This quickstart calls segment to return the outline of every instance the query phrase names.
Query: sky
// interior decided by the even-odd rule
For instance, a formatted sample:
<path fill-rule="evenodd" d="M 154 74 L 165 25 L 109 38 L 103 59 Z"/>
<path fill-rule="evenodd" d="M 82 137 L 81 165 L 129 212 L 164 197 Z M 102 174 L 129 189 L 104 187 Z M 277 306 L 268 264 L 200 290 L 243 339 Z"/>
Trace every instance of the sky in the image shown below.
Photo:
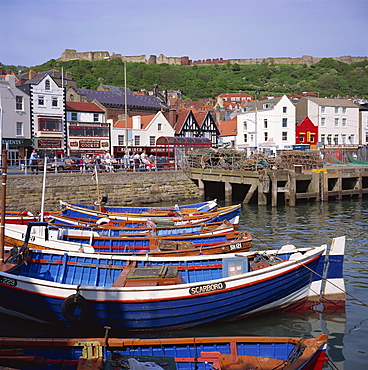
<path fill-rule="evenodd" d="M 49 60 L 59 58 L 65 49 L 74 49 L 78 52 L 103 51 L 129 56 L 146 55 L 164 55 L 168 57 L 188 56 L 192 60 L 214 58 L 233 59 L 279 57 L 300 57 L 306 54 L 315 57 L 368 56 L 368 0 L 162 0 L 0 0 L 0 62 L 6 65 L 37 66 Z"/>

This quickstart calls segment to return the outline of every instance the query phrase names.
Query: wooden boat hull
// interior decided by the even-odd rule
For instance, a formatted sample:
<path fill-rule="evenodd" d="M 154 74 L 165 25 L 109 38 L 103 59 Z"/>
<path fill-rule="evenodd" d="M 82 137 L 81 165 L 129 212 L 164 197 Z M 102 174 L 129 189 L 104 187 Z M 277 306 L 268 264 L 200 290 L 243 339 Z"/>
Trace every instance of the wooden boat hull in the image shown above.
<path fill-rule="evenodd" d="M 299 302 L 305 301 L 310 293 L 311 284 L 322 278 L 314 272 L 323 270 L 326 259 L 325 253 L 327 245 L 305 249 L 292 249 L 217 255 L 172 258 L 141 256 L 124 257 L 120 256 L 103 256 L 40 250 L 31 250 L 27 262 L 6 271 L 0 272 L 0 296 L 7 298 L 1 300 L 1 306 L 9 312 L 21 314 L 33 319 L 48 322 L 54 322 L 67 326 L 79 325 L 152 330 L 156 329 L 183 328 L 216 321 L 230 320 L 275 309 L 283 309 Z M 343 249 L 345 242 L 345 237 L 336 238 L 341 249 L 335 253 L 339 258 L 329 258 L 329 269 L 334 269 L 333 281 L 339 278 L 336 273 L 336 265 L 341 264 L 341 278 L 342 272 Z M 271 263 L 272 259 L 262 268 L 249 262 L 255 255 L 261 258 L 272 254 L 288 261 Z M 74 314 L 76 304 L 80 310 L 78 314 Z"/>
<path fill-rule="evenodd" d="M 148 219 L 164 221 L 172 221 L 176 225 L 183 225 L 189 223 L 199 223 L 223 221 L 226 220 L 235 225 L 238 225 L 241 207 L 241 205 L 236 205 L 227 207 L 223 207 L 211 212 L 199 212 L 192 215 L 160 215 L 149 213 L 144 214 L 122 213 L 113 213 L 101 212 L 83 207 L 75 206 L 65 202 L 60 202 L 61 208 L 63 215 L 70 217 L 84 218 L 88 220 L 94 220 L 96 221 L 103 218 L 106 219 L 116 220 L 147 221 Z"/>
<path fill-rule="evenodd" d="M 101 236 L 94 231 L 84 230 L 55 229 L 47 230 L 43 227 L 34 226 L 31 230 L 28 245 L 32 248 L 50 249 L 79 252 L 129 255 L 134 254 L 145 254 L 157 256 L 191 256 L 203 254 L 209 254 L 230 253 L 236 251 L 248 251 L 252 241 L 252 236 L 248 233 L 244 231 L 225 232 L 209 232 L 206 234 L 195 234 L 178 236 L 162 237 L 158 237 L 150 235 L 143 237 L 107 237 Z M 18 225 L 6 225 L 5 230 L 5 245 L 22 247 L 28 226 Z"/>
<path fill-rule="evenodd" d="M 231 369 L 270 369 L 281 368 L 285 370 L 321 370 L 326 359 L 327 335 L 323 334 L 316 338 L 272 337 L 211 337 L 147 339 L 131 338 L 67 338 L 0 338 L 0 361 L 4 366 L 20 367 L 24 370 L 33 369 L 61 370 L 66 368 L 73 370 L 88 368 L 92 370 L 103 369 L 101 370 L 122 369 L 121 364 L 132 364 L 146 366 L 150 363 L 150 368 L 162 370 L 206 370 L 210 367 L 220 370 Z"/>

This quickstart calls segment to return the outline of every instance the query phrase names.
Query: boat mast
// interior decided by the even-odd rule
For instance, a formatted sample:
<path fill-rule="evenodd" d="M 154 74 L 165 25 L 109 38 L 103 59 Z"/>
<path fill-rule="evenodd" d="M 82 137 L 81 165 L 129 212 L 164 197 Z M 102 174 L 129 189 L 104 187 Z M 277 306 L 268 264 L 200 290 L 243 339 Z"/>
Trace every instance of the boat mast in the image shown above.
<path fill-rule="evenodd" d="M 7 151 L 5 148 L 2 153 L 2 177 L 1 200 L 1 213 L 0 236 L 0 264 L 4 263 L 4 257 L 5 227 L 5 223 L 6 201 L 6 194 L 7 172 Z"/>

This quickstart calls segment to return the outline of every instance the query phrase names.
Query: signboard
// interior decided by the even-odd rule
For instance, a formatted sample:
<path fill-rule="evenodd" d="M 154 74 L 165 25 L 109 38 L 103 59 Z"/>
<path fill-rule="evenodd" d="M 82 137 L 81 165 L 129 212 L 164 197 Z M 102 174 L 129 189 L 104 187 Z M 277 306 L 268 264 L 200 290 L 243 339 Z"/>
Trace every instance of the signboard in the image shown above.
<path fill-rule="evenodd" d="M 53 139 L 37 139 L 36 143 L 38 149 L 61 149 L 62 147 L 62 142 L 61 140 Z"/>
<path fill-rule="evenodd" d="M 293 150 L 297 150 L 302 151 L 308 150 L 310 149 L 310 145 L 308 144 L 297 144 L 299 145 L 294 145 L 292 146 Z"/>
<path fill-rule="evenodd" d="M 80 141 L 79 142 L 79 147 L 82 148 L 100 148 L 101 146 L 101 145 L 100 141 L 92 140 L 82 140 Z"/>
<path fill-rule="evenodd" d="M 2 140 L 2 144 L 4 147 L 7 143 L 10 146 L 32 146 L 33 144 L 31 139 L 17 139 L 3 138 Z"/>

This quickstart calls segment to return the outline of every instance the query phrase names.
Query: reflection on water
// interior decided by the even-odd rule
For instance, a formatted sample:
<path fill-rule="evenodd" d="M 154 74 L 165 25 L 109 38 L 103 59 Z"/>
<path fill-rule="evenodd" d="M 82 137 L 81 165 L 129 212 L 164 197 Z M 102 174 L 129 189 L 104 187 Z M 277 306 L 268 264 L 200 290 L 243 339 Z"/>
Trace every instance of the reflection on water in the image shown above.
<path fill-rule="evenodd" d="M 323 332 L 329 334 L 328 355 L 339 370 L 346 369 L 362 370 L 368 368 L 368 346 L 366 342 L 368 338 L 368 252 L 367 247 L 368 199 L 337 202 L 301 204 L 294 208 L 286 207 L 261 207 L 250 205 L 243 205 L 240 228 L 249 231 L 254 237 L 253 248 L 258 249 L 278 248 L 285 244 L 293 244 L 300 247 L 330 243 L 333 237 L 347 235 L 344 269 L 345 282 L 348 295 L 345 310 L 320 313 L 315 311 L 299 312 L 272 313 L 247 319 L 224 323 L 215 323 L 185 330 L 154 332 L 132 332 L 111 330 L 111 336 L 127 337 L 184 336 L 252 335 L 273 336 L 316 336 Z M 103 329 L 98 333 L 85 330 L 81 332 L 74 329 L 60 328 L 50 325 L 38 324 L 0 314 L 0 336 L 86 337 L 97 336 L 101 338 L 104 334 Z"/>

